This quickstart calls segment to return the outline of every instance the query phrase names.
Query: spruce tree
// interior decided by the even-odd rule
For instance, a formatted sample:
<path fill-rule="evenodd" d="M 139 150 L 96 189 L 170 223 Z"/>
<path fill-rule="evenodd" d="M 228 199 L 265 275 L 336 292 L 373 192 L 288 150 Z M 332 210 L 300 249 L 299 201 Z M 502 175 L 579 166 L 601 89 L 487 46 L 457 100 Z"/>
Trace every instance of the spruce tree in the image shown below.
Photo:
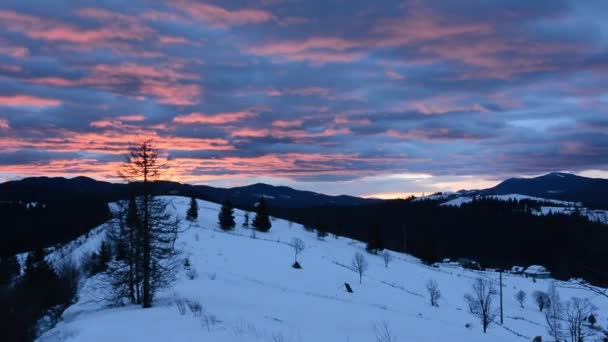
<path fill-rule="evenodd" d="M 379 251 L 383 249 L 383 239 L 381 229 L 378 225 L 371 225 L 369 231 L 369 236 L 366 248 L 368 252 L 375 254 Z"/>
<path fill-rule="evenodd" d="M 234 218 L 234 210 L 232 204 L 229 200 L 225 200 L 223 204 L 220 212 L 218 215 L 218 224 L 222 230 L 230 230 L 234 228 L 236 224 Z"/>
<path fill-rule="evenodd" d="M 190 206 L 186 214 L 186 219 L 191 222 L 195 221 L 198 217 L 198 204 L 195 198 L 193 196 L 190 201 Z"/>
<path fill-rule="evenodd" d="M 244 219 L 242 225 L 243 228 L 248 229 L 250 224 L 249 212 L 246 212 L 244 216 Z"/>
<path fill-rule="evenodd" d="M 20 271 L 20 266 L 18 261 L 15 255 L 9 255 L 5 256 L 0 256 L 0 289 L 4 285 L 10 285 L 18 278 Z"/>
<path fill-rule="evenodd" d="M 256 209 L 256 215 L 254 219 L 252 224 L 255 229 L 262 232 L 266 232 L 270 230 L 271 224 L 265 199 L 262 197 L 258 203 Z"/>

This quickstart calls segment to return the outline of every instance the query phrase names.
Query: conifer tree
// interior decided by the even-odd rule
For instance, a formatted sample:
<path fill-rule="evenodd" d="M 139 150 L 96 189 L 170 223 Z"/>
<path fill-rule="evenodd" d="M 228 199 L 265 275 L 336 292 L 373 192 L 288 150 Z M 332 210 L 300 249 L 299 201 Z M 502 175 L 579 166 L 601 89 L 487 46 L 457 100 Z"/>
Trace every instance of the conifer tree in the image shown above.
<path fill-rule="evenodd" d="M 232 204 L 229 199 L 224 202 L 218 215 L 218 224 L 222 230 L 230 230 L 234 228 L 236 224 L 234 218 L 234 210 Z"/>
<path fill-rule="evenodd" d="M 271 224 L 265 199 L 262 197 L 258 203 L 256 207 L 256 215 L 254 219 L 252 224 L 255 229 L 262 232 L 268 232 L 271 228 Z"/>
<path fill-rule="evenodd" d="M 250 225 L 250 223 L 249 212 L 246 212 L 244 216 L 244 219 L 242 225 L 243 228 L 248 229 Z"/>
<path fill-rule="evenodd" d="M 129 240 L 135 243 L 129 248 L 132 260 L 130 260 L 126 278 L 134 281 L 133 286 L 129 285 L 130 290 L 137 289 L 141 281 L 141 303 L 144 308 L 152 307 L 155 292 L 159 289 L 166 286 L 173 280 L 178 266 L 177 255 L 174 245 L 177 235 L 179 220 L 168 212 L 168 202 L 154 195 L 152 189 L 152 182 L 158 179 L 167 167 L 161 161 L 160 151 L 153 147 L 151 140 L 145 140 L 139 144 L 130 147 L 126 162 L 119 172 L 119 176 L 131 184 L 135 183 L 138 192 L 136 200 L 130 201 L 129 207 L 134 208 L 127 211 L 127 227 L 133 225 L 136 229 L 127 229 Z M 130 293 L 131 300 L 136 300 Z"/>
<path fill-rule="evenodd" d="M 375 254 L 379 251 L 383 249 L 383 239 L 381 230 L 379 226 L 377 225 L 372 225 L 370 228 L 369 232 L 369 236 L 366 248 L 368 252 Z"/>
<path fill-rule="evenodd" d="M 199 210 L 197 201 L 193 196 L 190 201 L 190 205 L 188 210 L 187 211 L 186 215 L 186 219 L 191 222 L 195 221 L 198 217 L 198 210 Z"/>
<path fill-rule="evenodd" d="M 15 255 L 7 255 L 5 256 L 0 256 L 0 289 L 4 285 L 11 285 L 14 280 L 18 278 L 20 271 L 20 266 L 18 261 Z"/>

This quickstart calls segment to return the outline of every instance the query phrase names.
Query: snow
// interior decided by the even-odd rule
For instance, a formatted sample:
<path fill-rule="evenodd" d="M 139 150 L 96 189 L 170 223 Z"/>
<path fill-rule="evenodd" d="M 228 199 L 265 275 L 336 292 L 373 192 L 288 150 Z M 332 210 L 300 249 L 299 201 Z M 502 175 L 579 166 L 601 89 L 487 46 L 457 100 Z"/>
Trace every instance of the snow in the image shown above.
<path fill-rule="evenodd" d="M 593 222 L 608 224 L 608 210 L 594 210 L 586 208 L 576 207 L 564 207 L 546 206 L 542 206 L 541 208 L 532 212 L 533 214 L 538 215 L 561 214 L 567 215 L 571 215 L 577 213 L 585 217 L 589 220 Z"/>
<path fill-rule="evenodd" d="M 469 197 L 459 197 L 446 202 L 445 202 L 440 205 L 445 206 L 452 206 L 459 207 L 465 204 L 469 203 L 473 201 L 473 198 Z"/>
<path fill-rule="evenodd" d="M 175 285 L 159 293 L 154 308 L 146 309 L 133 305 L 111 309 L 100 301 L 100 276 L 88 279 L 79 294 L 79 301 L 63 313 L 63 321 L 38 339 L 42 342 L 71 341 L 211 341 L 215 342 L 252 341 L 347 341 L 354 342 L 375 341 L 373 325 L 385 320 L 399 341 L 425 342 L 440 341 L 494 342 L 515 341 L 529 341 L 540 334 L 546 337 L 544 317 L 532 303 L 530 298 L 533 290 L 547 290 L 552 280 L 546 279 L 533 280 L 518 275 L 504 274 L 505 326 L 493 324 L 485 335 L 476 318 L 468 313 L 463 297 L 470 289 L 472 282 L 479 277 L 498 282 L 498 273 L 468 270 L 448 265 L 428 266 L 409 255 L 391 252 L 393 260 L 386 269 L 380 255 L 367 254 L 363 243 L 343 237 L 319 240 L 314 233 L 306 231 L 301 225 L 273 218 L 273 228 L 267 233 L 258 232 L 255 239 L 251 237 L 251 231 L 240 227 L 245 213 L 236 209 L 237 229 L 228 233 L 218 230 L 216 224 L 219 205 L 199 200 L 199 220 L 191 225 L 186 220 L 177 242 L 183 258 L 187 257 L 200 276 L 190 281 L 182 270 Z M 605 322 L 608 305 L 608 299 L 595 295 L 568 282 L 556 282 L 563 300 L 574 296 L 589 298 L 599 309 L 598 322 Z M 95 250 L 100 242 L 104 230 L 103 226 L 63 252 L 77 256 Z M 359 285 L 358 275 L 349 268 L 355 252 L 364 253 L 370 268 Z M 200 302 L 204 313 L 198 317 L 188 311 L 182 316 L 174 305 L 177 298 Z M 436 280 L 442 293 L 439 307 L 430 307 L 424 285 L 430 279 Z M 301 238 L 307 246 L 298 259 L 303 269 L 293 270 L 293 249 L 287 244 L 294 238 Z M 178 214 L 184 215 L 188 207 L 189 198 L 168 197 L 174 204 Z M 521 289 L 529 295 L 525 308 L 521 309 L 513 296 Z M 350 294 L 343 289 L 346 281 L 353 287 L 354 293 Z M 50 257 L 55 258 L 60 252 L 56 251 Z"/>
<path fill-rule="evenodd" d="M 518 201 L 527 200 L 531 201 L 540 202 L 551 203 L 556 205 L 576 207 L 580 207 L 583 205 L 580 203 L 570 202 L 536 197 L 518 194 L 509 194 L 505 195 L 500 195 L 478 196 L 477 199 L 485 198 L 492 199 L 500 201 L 508 201 L 513 200 Z M 447 206 L 455 206 L 459 207 L 464 204 L 469 203 L 473 201 L 473 197 L 462 196 L 443 203 L 440 205 Z"/>
<path fill-rule="evenodd" d="M 546 268 L 544 266 L 538 265 L 530 265 L 525 271 L 525 273 L 530 274 L 544 274 L 548 272 Z"/>

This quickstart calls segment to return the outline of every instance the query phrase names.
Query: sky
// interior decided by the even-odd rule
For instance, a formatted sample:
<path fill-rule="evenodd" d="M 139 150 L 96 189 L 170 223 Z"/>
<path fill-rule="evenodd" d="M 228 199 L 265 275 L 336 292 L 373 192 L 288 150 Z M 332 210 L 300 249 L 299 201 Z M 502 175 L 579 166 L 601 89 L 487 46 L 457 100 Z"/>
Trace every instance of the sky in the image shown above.
<path fill-rule="evenodd" d="M 129 145 L 151 137 L 170 165 L 165 179 L 226 187 L 262 182 L 333 194 L 386 197 L 488 187 L 506 178 L 562 171 L 607 178 L 608 171 L 608 2 L 601 0 L 563 0 L 541 1 L 515 0 L 415 0 L 393 1 L 336 0 L 263 0 L 253 1 L 141 0 L 69 1 L 2 0 L 0 10 L 0 182 L 30 176 L 86 176 L 114 182 Z"/>

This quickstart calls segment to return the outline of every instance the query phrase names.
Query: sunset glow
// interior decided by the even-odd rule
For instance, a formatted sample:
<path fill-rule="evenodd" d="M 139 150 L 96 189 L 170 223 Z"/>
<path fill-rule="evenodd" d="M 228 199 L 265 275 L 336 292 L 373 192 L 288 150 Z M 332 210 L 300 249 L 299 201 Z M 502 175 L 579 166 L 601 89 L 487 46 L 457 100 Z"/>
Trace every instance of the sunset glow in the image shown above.
<path fill-rule="evenodd" d="M 242 185 L 261 181 L 319 192 L 388 198 L 488 187 L 505 178 L 556 171 L 605 176 L 608 165 L 608 44 L 607 3 L 567 0 L 537 2 L 421 1 L 339 2 L 339 6 L 323 1 L 129 1 L 29 2 L 10 0 L 0 3 L 0 161 L 0 181 L 31 176 L 86 176 L 117 182 L 116 170 L 131 143 L 151 138 L 165 154 L 171 167 L 165 178 L 177 181 L 222 186 Z"/>

